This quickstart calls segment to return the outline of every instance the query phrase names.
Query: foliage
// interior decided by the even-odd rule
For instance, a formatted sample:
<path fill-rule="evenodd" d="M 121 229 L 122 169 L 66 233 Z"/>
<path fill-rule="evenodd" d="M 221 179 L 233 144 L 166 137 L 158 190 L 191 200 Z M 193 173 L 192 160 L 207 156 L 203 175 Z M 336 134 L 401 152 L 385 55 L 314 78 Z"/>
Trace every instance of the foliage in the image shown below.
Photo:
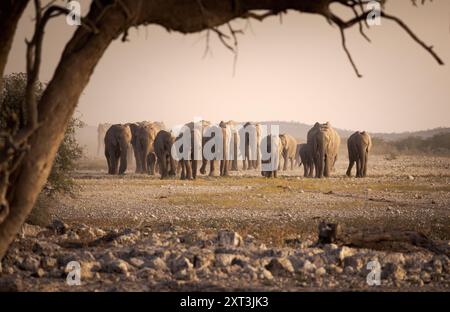
<path fill-rule="evenodd" d="M 75 137 L 75 130 L 84 126 L 83 122 L 77 117 L 73 117 L 70 122 L 66 130 L 64 138 L 59 148 L 50 174 L 44 189 L 49 193 L 60 192 L 72 193 L 74 189 L 74 184 L 71 175 L 75 168 L 76 161 L 82 157 L 83 151 Z M 25 89 L 27 81 L 27 77 L 25 73 L 13 73 L 3 78 L 3 89 L 1 95 L 0 131 L 5 131 L 13 135 L 26 125 L 27 119 L 27 114 L 24 103 Z M 37 100 L 40 98 L 45 88 L 44 83 L 38 82 L 35 88 Z"/>
<path fill-rule="evenodd" d="M 380 138 L 373 138 L 373 152 L 376 154 L 387 154 L 391 155 L 402 154 L 422 154 L 445 155 L 450 155 L 450 133 L 440 133 L 428 138 L 424 138 L 412 136 L 407 138 L 391 142 L 386 141 Z"/>

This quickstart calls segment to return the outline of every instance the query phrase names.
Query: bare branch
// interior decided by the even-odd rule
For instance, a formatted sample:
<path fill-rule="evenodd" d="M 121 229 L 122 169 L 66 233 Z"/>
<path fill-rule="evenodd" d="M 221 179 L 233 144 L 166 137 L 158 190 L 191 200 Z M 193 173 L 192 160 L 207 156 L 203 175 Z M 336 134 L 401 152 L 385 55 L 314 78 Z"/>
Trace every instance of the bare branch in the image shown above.
<path fill-rule="evenodd" d="M 357 67 L 353 60 L 351 55 L 346 45 L 346 40 L 344 30 L 344 28 L 339 27 L 340 31 L 342 40 L 342 46 L 347 55 L 348 58 L 358 78 L 362 78 L 362 76 L 359 72 Z"/>

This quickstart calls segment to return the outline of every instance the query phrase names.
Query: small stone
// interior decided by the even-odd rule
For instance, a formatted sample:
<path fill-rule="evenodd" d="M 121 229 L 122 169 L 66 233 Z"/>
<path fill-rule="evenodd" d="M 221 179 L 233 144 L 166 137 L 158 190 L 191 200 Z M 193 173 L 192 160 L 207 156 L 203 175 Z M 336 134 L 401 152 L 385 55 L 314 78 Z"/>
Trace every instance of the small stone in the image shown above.
<path fill-rule="evenodd" d="M 106 263 L 102 266 L 102 270 L 107 273 L 113 273 L 128 274 L 129 268 L 127 262 L 124 261 L 120 259 L 116 259 Z"/>
<path fill-rule="evenodd" d="M 414 176 L 410 175 L 408 175 L 408 179 L 412 181 L 413 180 L 415 179 Z"/>
<path fill-rule="evenodd" d="M 42 266 L 46 269 L 48 270 L 54 268 L 57 264 L 57 259 L 52 257 L 45 257 L 42 261 Z"/>
<path fill-rule="evenodd" d="M 312 272 L 316 270 L 316 266 L 308 260 L 306 260 L 303 264 L 302 268 L 300 269 L 304 272 Z"/>
<path fill-rule="evenodd" d="M 237 233 L 229 230 L 220 230 L 218 233 L 218 242 L 220 246 L 229 246 L 236 247 L 241 246 L 243 241 L 241 236 Z"/>
<path fill-rule="evenodd" d="M 59 235 L 65 234 L 68 228 L 67 224 L 64 223 L 64 222 L 57 218 L 56 217 L 48 227 L 50 229 L 56 234 Z"/>
<path fill-rule="evenodd" d="M 317 276 L 321 276 L 326 274 L 326 272 L 325 268 L 321 267 L 319 268 L 317 268 L 315 272 L 316 277 Z"/>
<path fill-rule="evenodd" d="M 129 261 L 130 264 L 138 268 L 140 268 L 144 265 L 144 261 L 143 260 L 139 258 L 133 257 L 134 258 L 130 258 Z"/>
<path fill-rule="evenodd" d="M 36 258 L 32 256 L 28 256 L 30 257 L 26 257 L 24 261 L 19 265 L 20 268 L 27 271 L 31 271 L 33 272 L 37 271 L 40 266 L 40 261 Z"/>
<path fill-rule="evenodd" d="M 344 267 L 351 267 L 353 270 L 360 271 L 361 269 L 364 265 L 363 260 L 358 256 L 352 256 L 344 258 Z"/>
<path fill-rule="evenodd" d="M 26 223 L 24 223 L 21 230 L 21 234 L 26 237 L 35 237 L 44 229 L 39 226 Z"/>
<path fill-rule="evenodd" d="M 172 261 L 171 265 L 171 269 L 172 273 L 175 273 L 179 271 L 184 270 L 192 269 L 193 267 L 192 263 L 187 258 L 183 256 L 179 256 L 179 257 Z"/>
<path fill-rule="evenodd" d="M 428 272 L 424 271 L 422 271 L 420 275 L 421 280 L 425 283 L 430 283 L 431 281 L 431 276 Z"/>
<path fill-rule="evenodd" d="M 223 253 L 219 254 L 216 254 L 215 263 L 215 265 L 219 267 L 223 267 L 230 266 L 232 262 L 235 258 L 236 256 L 232 254 L 228 254 Z"/>
<path fill-rule="evenodd" d="M 261 277 L 262 279 L 269 280 L 269 281 L 273 280 L 273 276 L 271 272 L 268 270 L 263 268 L 261 272 Z"/>
<path fill-rule="evenodd" d="M 39 268 L 36 270 L 37 271 L 33 273 L 32 276 L 40 278 L 44 276 L 45 275 L 45 271 L 41 268 Z"/>
<path fill-rule="evenodd" d="M 273 258 L 270 262 L 266 267 L 273 275 L 278 275 L 282 276 L 291 275 L 294 271 L 293 265 L 292 264 L 290 260 L 286 258 Z"/>
<path fill-rule="evenodd" d="M 148 262 L 149 267 L 155 270 L 161 271 L 165 271 L 168 269 L 166 264 L 164 260 L 159 257 L 155 257 L 155 258 L 150 259 L 149 264 Z"/>

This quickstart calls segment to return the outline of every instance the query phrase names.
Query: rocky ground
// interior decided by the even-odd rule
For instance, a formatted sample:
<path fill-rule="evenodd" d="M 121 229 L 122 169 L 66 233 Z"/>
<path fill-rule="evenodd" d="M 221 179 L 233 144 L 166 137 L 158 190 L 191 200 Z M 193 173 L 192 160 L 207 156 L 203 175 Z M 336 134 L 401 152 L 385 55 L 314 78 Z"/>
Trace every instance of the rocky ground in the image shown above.
<path fill-rule="evenodd" d="M 51 226 L 44 228 L 27 225 L 1 264 L 0 290 L 83 290 L 282 290 L 449 290 L 450 192 L 450 158 L 401 156 L 395 160 L 375 155 L 371 159 L 370 178 L 360 179 L 343 177 L 347 164 L 341 159 L 332 178 L 319 180 L 302 178 L 298 169 L 284 173 L 277 179 L 264 179 L 255 171 L 234 173 L 228 178 L 201 177 L 196 181 L 164 180 L 141 175 L 128 174 L 122 177 L 111 177 L 99 170 L 80 170 L 76 179 L 79 190 L 74 197 L 57 197 L 47 203 L 55 220 Z M 415 246 L 406 249 L 395 245 L 376 249 L 354 248 L 335 244 L 317 245 L 317 225 L 322 220 L 338 223 L 355 232 L 371 229 L 416 231 L 424 234 L 442 248 L 440 253 Z M 67 264 L 73 260 L 81 264 L 81 286 L 66 285 Z M 368 263 L 377 260 L 381 267 L 381 286 L 367 285 Z"/>

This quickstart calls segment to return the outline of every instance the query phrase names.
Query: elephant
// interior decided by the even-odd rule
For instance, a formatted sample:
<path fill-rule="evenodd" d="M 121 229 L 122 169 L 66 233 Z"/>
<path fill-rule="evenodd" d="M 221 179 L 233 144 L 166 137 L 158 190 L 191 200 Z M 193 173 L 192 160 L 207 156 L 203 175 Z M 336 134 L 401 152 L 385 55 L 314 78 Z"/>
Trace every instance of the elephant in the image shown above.
<path fill-rule="evenodd" d="M 238 165 L 238 157 L 240 145 L 240 137 L 239 132 L 234 121 L 231 120 L 227 122 L 221 121 L 219 125 L 220 126 L 229 128 L 230 136 L 228 140 L 227 152 L 228 158 L 227 156 L 228 162 L 228 167 L 230 171 L 237 171 L 239 170 Z"/>
<path fill-rule="evenodd" d="M 295 169 L 294 168 L 294 162 L 296 155 L 297 142 L 295 138 L 288 134 L 281 134 L 279 135 L 282 148 L 282 157 L 284 161 L 283 167 L 283 171 L 286 171 L 288 167 L 288 163 L 290 160 L 291 170 Z"/>
<path fill-rule="evenodd" d="M 269 178 L 273 177 L 276 178 L 277 176 L 277 172 L 279 165 L 280 158 L 282 157 L 282 148 L 280 139 L 278 135 L 273 135 L 269 134 L 262 139 L 260 144 L 261 150 L 261 167 L 262 171 L 261 172 L 262 176 Z"/>
<path fill-rule="evenodd" d="M 106 132 L 104 139 L 105 151 L 105 156 L 107 160 L 108 166 L 108 174 L 124 174 L 127 168 L 127 163 L 128 151 L 130 147 L 132 137 L 130 127 L 126 125 L 116 124 L 110 127 Z M 118 171 L 119 160 L 120 158 L 120 167 Z"/>
<path fill-rule="evenodd" d="M 208 126 L 203 128 L 202 146 L 203 152 L 203 156 L 202 165 L 199 171 L 203 174 L 206 174 L 206 167 L 209 161 L 210 167 L 209 176 L 217 176 L 216 168 L 218 162 L 219 164 L 219 176 L 229 176 L 228 167 L 228 155 L 227 151 L 230 144 L 231 138 L 231 129 L 224 124 L 218 125 L 211 124 Z M 205 153 L 209 154 L 210 159 L 205 158 Z"/>
<path fill-rule="evenodd" d="M 314 169 L 314 160 L 313 158 L 311 145 L 306 143 L 302 143 L 304 144 L 298 144 L 297 147 L 299 160 L 298 163 L 300 167 L 303 163 L 304 171 L 304 177 L 313 177 Z"/>
<path fill-rule="evenodd" d="M 104 149 L 104 138 L 107 131 L 111 126 L 111 124 L 107 123 L 99 123 L 97 129 L 97 139 L 98 137 L 97 144 L 97 156 L 99 156 L 102 149 Z"/>
<path fill-rule="evenodd" d="M 331 172 L 333 169 L 338 156 L 340 142 L 340 138 L 336 131 L 331 126 L 329 122 L 322 124 L 316 123 L 312 129 L 308 132 L 307 139 L 307 144 L 311 144 L 315 168 L 315 174 L 316 178 L 329 177 Z"/>
<path fill-rule="evenodd" d="M 347 170 L 346 175 L 350 177 L 353 166 L 356 161 L 356 177 L 366 177 L 367 173 L 367 166 L 369 153 L 371 149 L 372 145 L 372 141 L 370 136 L 366 131 L 361 132 L 357 131 L 350 136 L 347 141 L 348 152 L 349 158 L 349 165 Z"/>
<path fill-rule="evenodd" d="M 260 148 L 261 140 L 261 129 L 260 124 L 255 124 L 250 122 L 246 122 L 243 127 L 240 131 L 240 136 L 243 141 L 244 148 L 243 170 L 258 169 L 260 168 L 261 158 Z"/>
<path fill-rule="evenodd" d="M 134 172 L 139 173 L 143 172 L 141 160 L 139 154 L 137 144 L 138 140 L 137 139 L 138 133 L 141 126 L 140 123 L 128 123 L 127 125 L 129 126 L 132 134 L 132 137 L 131 144 L 134 155 L 135 163 L 136 167 Z"/>
<path fill-rule="evenodd" d="M 138 124 L 138 128 L 134 130 L 136 131 L 134 145 L 135 143 L 136 167 L 136 173 L 147 173 L 154 176 L 155 170 L 156 160 L 156 156 L 153 150 L 153 143 L 157 134 L 160 130 L 159 126 L 155 123 L 149 122 Z"/>
<path fill-rule="evenodd" d="M 175 146 L 180 149 L 171 152 L 177 154 L 178 163 L 181 168 L 181 180 L 189 179 L 187 180 L 196 179 L 197 173 L 198 162 L 202 159 L 202 130 L 194 127 L 194 123 L 190 123 L 185 125 L 186 127 L 179 134 L 176 139 L 177 144 L 182 140 L 185 135 L 190 134 L 190 140 L 187 145 Z M 187 151 L 183 150 L 187 147 Z"/>
<path fill-rule="evenodd" d="M 175 140 L 171 133 L 165 130 L 160 130 L 156 136 L 153 145 L 153 149 L 156 156 L 159 167 L 159 171 L 161 175 L 161 179 L 165 179 L 169 176 L 176 176 L 176 165 L 175 161 L 172 156 L 171 152 L 173 144 Z"/>

